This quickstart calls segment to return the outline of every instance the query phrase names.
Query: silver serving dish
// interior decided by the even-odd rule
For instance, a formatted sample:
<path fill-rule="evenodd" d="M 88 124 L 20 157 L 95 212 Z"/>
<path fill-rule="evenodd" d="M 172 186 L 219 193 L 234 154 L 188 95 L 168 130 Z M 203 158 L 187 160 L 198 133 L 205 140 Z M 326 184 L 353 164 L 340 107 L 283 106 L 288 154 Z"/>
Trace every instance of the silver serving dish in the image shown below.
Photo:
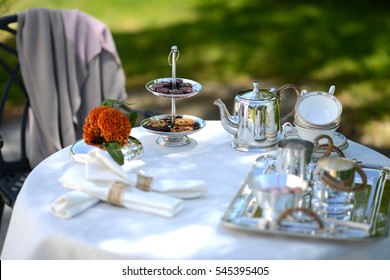
<path fill-rule="evenodd" d="M 192 87 L 193 91 L 191 93 L 183 94 L 169 94 L 153 91 L 153 86 L 161 82 L 169 82 L 173 79 L 171 78 L 159 78 L 148 82 L 145 86 L 147 90 L 157 96 L 161 96 L 169 98 L 184 98 L 191 97 L 195 95 L 202 89 L 202 85 L 199 83 L 195 81 L 189 79 L 181 78 L 175 78 L 181 80 L 185 83 L 188 83 L 192 85 Z"/>
<path fill-rule="evenodd" d="M 141 121 L 140 126 L 144 128 L 147 131 L 153 134 L 160 135 L 160 137 L 155 141 L 159 144 L 163 146 L 170 146 L 168 147 L 180 146 L 188 144 L 192 141 L 187 135 L 195 133 L 201 130 L 207 123 L 202 119 L 194 116 L 188 115 L 175 115 L 184 118 L 188 118 L 192 119 L 199 124 L 199 128 L 192 131 L 178 132 L 173 132 L 159 131 L 147 128 L 145 126 L 149 121 L 157 119 L 157 120 L 166 119 L 171 119 L 173 115 L 167 114 L 163 115 L 159 115 L 147 118 Z"/>
<path fill-rule="evenodd" d="M 371 240 L 388 236 L 390 189 L 390 167 L 371 165 L 361 165 L 367 176 L 368 181 L 366 188 L 356 193 L 356 200 L 350 221 L 327 219 L 323 220 L 324 229 L 320 229 L 316 221 L 307 218 L 303 219 L 290 217 L 282 221 L 282 223 L 271 225 L 261 217 L 261 208 L 257 203 L 248 184 L 252 177 L 262 174 L 266 166 L 263 161 L 256 161 L 246 178 L 240 189 L 225 212 L 222 221 L 224 226 L 240 230 L 257 232 L 263 234 L 334 240 Z M 355 176 L 355 183 L 359 184 L 360 176 Z"/>

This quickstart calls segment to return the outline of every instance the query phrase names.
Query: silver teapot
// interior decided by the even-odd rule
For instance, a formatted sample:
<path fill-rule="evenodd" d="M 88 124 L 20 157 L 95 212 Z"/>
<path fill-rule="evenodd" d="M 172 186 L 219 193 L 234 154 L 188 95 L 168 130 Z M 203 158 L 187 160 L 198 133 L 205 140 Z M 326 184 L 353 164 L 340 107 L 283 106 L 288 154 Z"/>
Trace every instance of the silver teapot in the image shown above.
<path fill-rule="evenodd" d="M 283 91 L 290 88 L 294 90 L 298 99 L 300 96 L 300 92 L 297 86 L 290 84 L 283 85 L 277 90 L 273 88 L 269 89 L 259 89 L 259 83 L 253 82 L 253 90 L 244 91 L 236 95 L 234 102 L 234 114 L 230 115 L 224 103 L 219 99 L 215 100 L 214 104 L 220 108 L 221 122 L 225 130 L 229 133 L 233 135 L 232 147 L 241 151 L 253 151 L 262 152 L 275 149 L 281 134 L 281 124 L 294 115 L 294 107 L 291 112 L 281 119 L 280 116 L 280 98 Z"/>

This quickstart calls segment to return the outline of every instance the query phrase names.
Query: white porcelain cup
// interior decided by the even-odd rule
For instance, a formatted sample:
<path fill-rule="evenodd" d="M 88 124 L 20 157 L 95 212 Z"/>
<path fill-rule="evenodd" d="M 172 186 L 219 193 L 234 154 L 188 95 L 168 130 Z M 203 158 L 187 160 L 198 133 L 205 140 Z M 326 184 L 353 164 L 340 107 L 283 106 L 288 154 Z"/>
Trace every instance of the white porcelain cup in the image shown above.
<path fill-rule="evenodd" d="M 328 129 L 311 129 L 300 126 L 295 122 L 294 121 L 294 125 L 289 122 L 286 122 L 282 127 L 282 131 L 285 139 L 292 138 L 298 138 L 309 141 L 313 142 L 316 137 L 320 135 L 327 135 L 332 138 L 337 129 L 338 129 L 339 125 L 332 127 Z"/>
<path fill-rule="evenodd" d="M 300 114 L 295 113 L 294 116 L 294 120 L 296 123 L 296 125 L 306 128 L 311 129 L 329 129 L 340 125 L 341 119 L 341 118 L 338 119 L 333 122 L 326 125 L 321 126 L 317 125 L 314 125 L 307 123 L 308 122 L 299 115 Z"/>
<path fill-rule="evenodd" d="M 295 110 L 296 114 L 300 117 L 300 121 L 309 125 L 318 126 L 328 126 L 338 121 L 341 117 L 342 109 L 342 105 L 340 101 L 332 94 L 327 92 L 319 91 L 315 91 L 311 92 L 302 92 L 302 96 L 298 99 L 295 106 Z"/>

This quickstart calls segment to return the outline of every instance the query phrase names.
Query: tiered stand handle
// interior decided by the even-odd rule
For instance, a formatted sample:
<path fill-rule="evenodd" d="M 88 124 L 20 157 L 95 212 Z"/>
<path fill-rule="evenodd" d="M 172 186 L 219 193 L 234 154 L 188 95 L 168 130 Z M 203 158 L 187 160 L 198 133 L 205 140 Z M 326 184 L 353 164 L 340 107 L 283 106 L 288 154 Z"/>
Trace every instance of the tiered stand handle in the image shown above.
<path fill-rule="evenodd" d="M 179 51 L 176 45 L 171 47 L 171 52 L 169 53 L 168 60 L 169 65 L 173 66 L 172 67 L 172 83 L 173 87 L 176 87 L 176 62 L 179 56 Z M 175 122 L 176 110 L 176 99 L 175 97 L 171 97 L 171 106 L 172 120 L 172 124 L 173 126 Z"/>

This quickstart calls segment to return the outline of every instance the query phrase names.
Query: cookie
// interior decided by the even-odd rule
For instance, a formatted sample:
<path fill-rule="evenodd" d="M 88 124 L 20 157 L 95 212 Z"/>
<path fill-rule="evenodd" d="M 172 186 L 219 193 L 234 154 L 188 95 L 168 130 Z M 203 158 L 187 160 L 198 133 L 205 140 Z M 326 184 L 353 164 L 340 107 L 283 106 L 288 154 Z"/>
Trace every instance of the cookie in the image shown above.
<path fill-rule="evenodd" d="M 175 124 L 173 128 L 172 127 L 172 132 L 180 132 L 193 131 L 195 122 L 193 119 L 187 118 L 178 118 L 175 120 Z"/>
<path fill-rule="evenodd" d="M 164 131 L 169 132 L 170 130 L 170 128 L 168 124 L 165 120 L 153 119 L 152 119 L 144 125 L 144 127 L 153 130 L 160 131 Z"/>

